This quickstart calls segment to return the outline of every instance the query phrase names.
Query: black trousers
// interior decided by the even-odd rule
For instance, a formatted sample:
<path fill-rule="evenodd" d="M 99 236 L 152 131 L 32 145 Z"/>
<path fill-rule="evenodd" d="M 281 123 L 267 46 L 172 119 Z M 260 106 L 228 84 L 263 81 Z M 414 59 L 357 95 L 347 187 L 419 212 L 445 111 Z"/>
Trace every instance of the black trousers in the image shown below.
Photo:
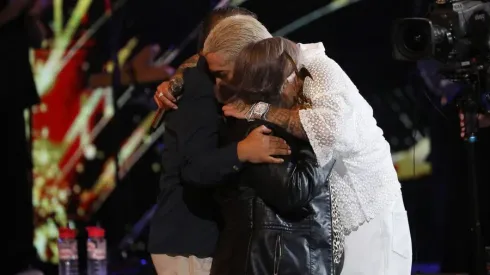
<path fill-rule="evenodd" d="M 6 132 L 8 137 L 6 146 L 8 151 L 6 160 L 8 173 L 5 183 L 2 179 L 3 185 L 7 190 L 4 194 L 12 199 L 5 200 L 14 204 L 7 206 L 7 217 L 5 221 L 8 225 L 4 226 L 7 232 L 6 236 L 8 243 L 8 259 L 5 263 L 7 266 L 8 274 L 14 274 L 28 267 L 31 262 L 35 259 L 35 250 L 33 244 L 34 226 L 34 222 L 32 200 L 32 183 L 30 143 L 26 137 L 26 125 L 24 117 L 24 110 L 21 108 L 7 107 L 8 128 Z"/>

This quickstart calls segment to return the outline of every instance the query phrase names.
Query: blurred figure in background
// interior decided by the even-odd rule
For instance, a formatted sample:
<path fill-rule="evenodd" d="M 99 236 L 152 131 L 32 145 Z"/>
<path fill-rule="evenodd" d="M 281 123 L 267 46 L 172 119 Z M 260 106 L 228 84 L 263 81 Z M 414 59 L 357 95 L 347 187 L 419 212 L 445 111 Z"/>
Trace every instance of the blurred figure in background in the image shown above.
<path fill-rule="evenodd" d="M 434 185 L 432 200 L 434 207 L 433 219 L 436 221 L 433 226 L 435 243 L 433 244 L 436 260 L 441 261 L 442 272 L 469 272 L 474 264 L 470 263 L 472 251 L 469 218 L 471 209 L 470 204 L 468 173 L 467 169 L 468 161 L 465 146 L 465 138 L 464 116 L 458 114 L 457 99 L 461 94 L 462 86 L 443 78 L 439 73 L 440 63 L 433 60 L 424 60 L 417 62 L 418 70 L 433 101 L 431 117 L 432 184 Z M 479 114 L 478 119 L 479 127 L 476 145 L 476 158 L 480 211 L 480 219 L 485 246 L 489 245 L 489 202 L 487 197 L 489 193 L 489 177 L 487 171 L 490 164 L 488 156 L 490 152 L 490 114 Z"/>
<path fill-rule="evenodd" d="M 33 234 L 34 228 L 32 200 L 32 168 L 29 139 L 26 134 L 26 122 L 23 113 L 40 101 L 36 89 L 29 59 L 29 47 L 40 47 L 42 40 L 42 31 L 38 17 L 45 3 L 40 1 L 20 0 L 0 0 L 0 82 L 3 88 L 2 93 L 3 110 L 7 115 L 8 120 L 6 132 L 8 136 L 7 146 L 8 178 L 4 185 L 6 189 L 5 193 L 15 197 L 14 205 L 8 207 L 8 218 L 4 218 L 10 225 L 6 227 L 8 239 L 8 254 L 11 259 L 5 261 L 8 271 L 4 274 L 14 274 L 28 269 L 37 258 L 33 244 Z"/>

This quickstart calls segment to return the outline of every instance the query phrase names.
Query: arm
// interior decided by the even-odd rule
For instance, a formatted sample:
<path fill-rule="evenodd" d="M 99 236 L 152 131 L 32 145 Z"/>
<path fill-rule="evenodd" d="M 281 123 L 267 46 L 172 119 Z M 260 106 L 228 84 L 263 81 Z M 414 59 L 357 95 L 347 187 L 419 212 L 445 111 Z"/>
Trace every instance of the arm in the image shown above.
<path fill-rule="evenodd" d="M 183 77 L 183 72 L 184 74 L 185 69 L 189 68 L 196 67 L 197 64 L 200 56 L 198 55 L 200 54 L 195 54 L 184 61 L 178 68 L 175 73 L 174 77 Z"/>
<path fill-rule="evenodd" d="M 213 113 L 211 108 L 202 109 L 202 106 L 213 106 L 215 99 L 211 97 L 198 99 L 194 102 L 199 102 L 200 107 L 193 109 L 194 104 L 188 104 L 188 98 L 183 100 L 178 111 L 183 118 L 182 122 L 186 122 L 180 126 L 177 134 L 179 141 L 179 151 L 183 157 L 183 162 L 181 168 L 181 176 L 184 182 L 188 184 L 203 186 L 212 186 L 221 182 L 228 176 L 239 170 L 241 166 L 241 162 L 238 157 L 237 150 L 237 143 L 235 143 L 219 148 L 219 118 L 216 112 Z M 196 109 L 201 112 L 196 116 Z M 189 92 L 186 87 L 186 92 Z"/>
<path fill-rule="evenodd" d="M 303 87 L 304 95 L 312 101 L 312 108 L 299 110 L 289 110 L 275 109 L 271 107 L 271 111 L 266 115 L 266 119 L 271 122 L 280 125 L 292 134 L 300 138 L 308 138 L 321 165 L 325 165 L 334 157 L 334 153 L 343 154 L 357 150 L 360 144 L 356 114 L 362 108 L 370 108 L 358 93 L 357 89 L 339 65 L 324 54 L 315 57 L 307 67 L 313 78 L 306 78 Z"/>
<path fill-rule="evenodd" d="M 252 112 L 252 118 L 259 120 L 264 120 L 281 127 L 286 130 L 291 134 L 296 137 L 307 141 L 307 136 L 305 131 L 301 123 L 299 115 L 299 110 L 284 109 L 272 106 L 269 106 L 269 109 L 265 115 L 259 114 Z M 239 100 L 232 103 L 230 103 L 224 106 L 223 109 L 225 116 L 231 116 L 240 119 L 245 119 L 250 111 L 252 106 L 247 104 Z"/>
<path fill-rule="evenodd" d="M 175 73 L 172 77 L 171 77 L 169 86 L 170 85 L 169 89 L 173 96 L 176 97 L 180 95 L 181 95 L 183 89 L 184 83 L 184 72 L 187 68 L 191 68 L 196 67 L 197 64 L 199 59 L 199 54 L 195 54 L 189 58 L 184 61 L 177 69 Z"/>
<path fill-rule="evenodd" d="M 189 123 L 181 124 L 183 128 L 189 128 L 181 132 L 181 137 L 187 137 L 181 144 L 181 150 L 184 155 L 184 162 L 182 170 L 183 178 L 189 183 L 201 185 L 213 185 L 218 183 L 232 173 L 240 170 L 240 164 L 244 162 L 279 164 L 285 161 L 277 156 L 286 156 L 290 154 L 290 148 L 283 139 L 271 135 L 271 130 L 264 126 L 258 127 L 249 133 L 246 138 L 237 143 L 233 143 L 225 147 L 218 149 L 218 135 L 219 123 L 215 125 L 218 120 L 213 112 L 202 110 L 197 106 L 191 108 L 185 105 L 184 109 L 187 114 L 187 121 L 193 121 Z M 187 95 L 182 104 L 186 104 L 190 98 Z M 196 119 L 196 112 L 201 113 Z M 215 100 L 209 104 L 216 104 Z M 206 103 L 201 99 L 201 104 Z"/>
<path fill-rule="evenodd" d="M 364 116 L 372 116 L 372 109 L 358 92 L 356 87 L 337 63 L 323 54 L 311 62 L 308 67 L 313 79 L 309 78 L 305 79 L 303 90 L 306 97 L 310 98 L 312 102 L 312 108 L 299 111 L 300 119 L 320 165 L 326 164 L 333 158 L 337 156 L 344 156 L 351 153 L 359 151 L 363 141 L 361 140 L 365 135 L 357 130 L 363 127 L 371 129 L 371 125 L 359 125 L 358 119 L 360 112 Z"/>
<path fill-rule="evenodd" d="M 296 137 L 307 141 L 307 135 L 301 123 L 299 112 L 299 110 L 283 109 L 271 106 L 269 111 L 266 116 L 266 121 L 270 122 L 279 126 L 280 126 Z"/>

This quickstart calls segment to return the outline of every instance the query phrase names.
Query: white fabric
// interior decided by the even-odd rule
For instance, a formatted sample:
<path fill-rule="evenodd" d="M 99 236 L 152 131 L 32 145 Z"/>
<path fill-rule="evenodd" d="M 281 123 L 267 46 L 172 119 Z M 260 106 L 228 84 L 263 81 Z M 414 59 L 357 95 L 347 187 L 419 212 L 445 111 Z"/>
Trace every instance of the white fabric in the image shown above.
<path fill-rule="evenodd" d="M 390 147 L 384 137 L 373 116 L 373 109 L 360 94 L 356 87 L 338 64 L 327 56 L 322 43 L 314 44 L 299 44 L 302 55 L 301 62 L 312 75 L 312 79 L 306 78 L 303 89 L 305 94 L 312 102 L 312 109 L 301 109 L 299 113 L 302 125 L 313 148 L 320 165 L 324 165 L 334 158 L 337 161 L 332 173 L 331 184 L 333 196 L 337 199 L 344 232 L 346 235 L 355 230 L 361 225 L 375 217 L 394 200 L 396 194 L 401 189 L 391 157 Z"/>
<path fill-rule="evenodd" d="M 411 240 L 407 216 L 403 203 L 401 194 L 398 194 L 394 202 L 374 219 L 364 224 L 356 231 L 347 236 L 345 242 L 345 260 L 341 275 L 407 275 L 411 274 L 412 254 Z"/>
<path fill-rule="evenodd" d="M 210 273 L 212 262 L 212 258 L 198 258 L 195 256 L 183 257 L 185 256 L 172 256 L 164 254 L 152 254 L 151 257 L 156 271 L 158 275 L 209 275 Z"/>

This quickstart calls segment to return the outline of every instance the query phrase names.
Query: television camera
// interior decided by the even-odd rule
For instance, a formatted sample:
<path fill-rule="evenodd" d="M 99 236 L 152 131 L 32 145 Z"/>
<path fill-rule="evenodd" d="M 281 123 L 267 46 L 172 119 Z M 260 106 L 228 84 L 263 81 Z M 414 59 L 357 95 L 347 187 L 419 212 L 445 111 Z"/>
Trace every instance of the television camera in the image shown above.
<path fill-rule="evenodd" d="M 455 82 L 461 87 L 458 98 L 458 107 L 465 117 L 465 131 L 468 159 L 468 182 L 471 205 L 471 226 L 473 249 L 473 265 L 475 269 L 470 273 L 476 275 L 486 275 L 486 269 L 484 248 L 479 217 L 478 192 L 478 186 L 476 174 L 475 151 L 476 134 L 478 127 L 477 117 L 479 113 L 490 113 L 490 0 L 436 0 L 426 18 L 408 18 L 398 19 L 393 26 L 392 35 L 393 55 L 396 60 L 422 62 L 428 60 L 438 61 L 438 72 L 444 78 Z"/>
<path fill-rule="evenodd" d="M 461 97 L 466 100 L 470 96 L 477 105 L 477 112 L 490 113 L 490 1 L 454 0 L 437 0 L 426 18 L 407 18 L 399 19 L 395 22 L 392 33 L 393 55 L 396 60 L 407 61 L 417 61 L 429 59 L 437 60 L 440 64 L 439 72 L 444 78 L 461 83 L 467 93 Z"/>

